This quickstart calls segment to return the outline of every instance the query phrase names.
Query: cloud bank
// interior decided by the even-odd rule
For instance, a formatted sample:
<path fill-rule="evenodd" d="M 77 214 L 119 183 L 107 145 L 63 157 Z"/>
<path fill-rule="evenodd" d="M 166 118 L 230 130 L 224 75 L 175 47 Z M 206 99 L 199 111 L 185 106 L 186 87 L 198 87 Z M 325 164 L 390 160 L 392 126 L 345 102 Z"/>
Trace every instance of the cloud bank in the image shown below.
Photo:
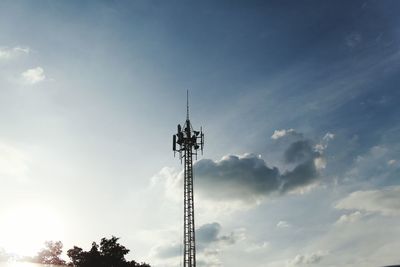
<path fill-rule="evenodd" d="M 369 212 L 379 213 L 383 215 L 392 216 L 396 216 L 400 215 L 400 186 L 392 186 L 376 190 L 360 191 L 356 191 L 352 193 L 348 196 L 342 199 L 336 204 L 335 208 L 339 209 L 350 210 L 359 210 Z"/>
<path fill-rule="evenodd" d="M 319 182 L 321 171 L 326 165 L 326 161 L 323 155 L 324 151 L 327 147 L 327 142 L 334 137 L 331 133 L 328 138 L 322 138 L 321 142 L 316 143 L 304 138 L 302 134 L 292 130 L 278 130 L 286 132 L 285 136 L 279 137 L 279 142 L 283 142 L 287 143 L 283 155 L 283 166 L 280 170 L 278 167 L 270 166 L 259 156 L 251 153 L 240 155 L 225 155 L 221 160 L 203 159 L 194 163 L 195 186 L 196 194 L 200 196 L 203 200 L 209 200 L 213 202 L 227 203 L 228 206 L 246 206 L 256 204 L 269 196 L 277 196 L 292 192 L 302 193 L 308 190 Z M 152 185 L 163 184 L 165 193 L 170 199 L 177 199 L 178 189 L 182 186 L 183 174 L 170 168 L 163 168 L 152 180 Z"/>
<path fill-rule="evenodd" d="M 196 187 L 201 195 L 217 200 L 239 200 L 247 202 L 254 202 L 266 196 L 274 194 L 283 194 L 305 188 L 317 182 L 320 175 L 320 170 L 325 167 L 326 163 L 323 157 L 322 150 L 317 150 L 310 140 L 303 139 L 292 142 L 288 147 L 284 153 L 284 161 L 291 169 L 282 171 L 275 167 L 269 167 L 265 161 L 258 156 L 251 154 L 246 154 L 241 156 L 235 155 L 229 155 L 216 162 L 210 159 L 205 159 L 198 161 L 195 165 Z M 301 136 L 293 130 L 288 130 L 287 132 Z"/>

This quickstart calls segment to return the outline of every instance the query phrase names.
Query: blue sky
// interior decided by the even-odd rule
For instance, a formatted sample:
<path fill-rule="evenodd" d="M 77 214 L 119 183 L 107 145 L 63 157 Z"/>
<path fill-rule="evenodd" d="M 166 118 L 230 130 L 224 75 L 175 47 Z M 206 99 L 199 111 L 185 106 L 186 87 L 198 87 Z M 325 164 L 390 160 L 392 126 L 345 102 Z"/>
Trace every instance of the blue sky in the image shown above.
<path fill-rule="evenodd" d="M 189 1 L 41 1 L 1 1 L 0 6 L 0 188 L 0 246 L 10 251 L 29 254 L 37 250 L 45 239 L 61 239 L 67 249 L 75 245 L 87 248 L 93 241 L 105 236 L 117 235 L 132 251 L 131 258 L 150 262 L 153 266 L 175 266 L 180 260 L 179 251 L 182 228 L 181 165 L 171 152 L 171 137 L 178 123 L 185 119 L 185 92 L 190 89 L 191 117 L 195 129 L 202 125 L 206 134 L 205 155 L 195 164 L 199 266 L 375 266 L 399 263 L 398 250 L 400 229 L 396 223 L 399 218 L 400 131 L 399 116 L 400 19 L 398 15 L 400 4 L 396 1 Z"/>

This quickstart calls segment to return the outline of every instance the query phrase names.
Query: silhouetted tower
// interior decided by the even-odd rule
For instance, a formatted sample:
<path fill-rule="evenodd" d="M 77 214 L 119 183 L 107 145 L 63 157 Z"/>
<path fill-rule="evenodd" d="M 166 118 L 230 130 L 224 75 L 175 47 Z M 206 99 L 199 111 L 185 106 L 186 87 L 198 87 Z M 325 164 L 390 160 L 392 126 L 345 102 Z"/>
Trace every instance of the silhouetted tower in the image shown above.
<path fill-rule="evenodd" d="M 194 204 L 193 181 L 193 163 L 192 159 L 194 154 L 197 159 L 197 153 L 199 149 L 203 153 L 204 139 L 204 135 L 201 127 L 199 131 L 193 130 L 189 117 L 189 110 L 188 91 L 187 94 L 187 114 L 183 129 L 179 123 L 177 127 L 177 134 L 173 135 L 173 151 L 179 153 L 180 159 L 184 161 L 184 239 L 183 237 L 184 252 L 183 259 L 184 267 L 195 267 L 196 265 L 195 229 L 194 214 Z M 179 148 L 176 148 L 178 144 Z"/>

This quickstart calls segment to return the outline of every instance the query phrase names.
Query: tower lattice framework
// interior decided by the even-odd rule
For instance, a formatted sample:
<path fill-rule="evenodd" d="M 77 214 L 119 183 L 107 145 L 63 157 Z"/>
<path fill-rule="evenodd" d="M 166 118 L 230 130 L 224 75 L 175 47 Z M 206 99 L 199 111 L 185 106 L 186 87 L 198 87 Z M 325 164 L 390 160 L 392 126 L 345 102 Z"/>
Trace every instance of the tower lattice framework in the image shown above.
<path fill-rule="evenodd" d="M 186 120 L 182 129 L 181 125 L 179 123 L 177 129 L 177 134 L 173 135 L 173 152 L 178 152 L 180 158 L 184 163 L 184 215 L 183 256 L 183 263 L 184 267 L 196 267 L 196 255 L 195 232 L 194 205 L 193 178 L 193 156 L 197 157 L 197 153 L 199 150 L 203 153 L 204 139 L 204 135 L 201 129 L 198 131 L 193 130 L 189 117 L 188 93 L 187 95 L 187 111 Z"/>

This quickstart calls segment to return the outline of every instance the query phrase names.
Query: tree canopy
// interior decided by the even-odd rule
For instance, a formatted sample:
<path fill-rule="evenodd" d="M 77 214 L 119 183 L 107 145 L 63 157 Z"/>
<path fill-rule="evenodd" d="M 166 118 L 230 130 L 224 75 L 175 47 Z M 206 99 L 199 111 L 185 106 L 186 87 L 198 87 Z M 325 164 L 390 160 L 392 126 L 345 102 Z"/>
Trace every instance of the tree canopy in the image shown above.
<path fill-rule="evenodd" d="M 150 265 L 145 263 L 139 263 L 133 260 L 128 262 L 124 257 L 131 251 L 118 243 L 119 238 L 113 236 L 109 239 L 103 237 L 100 242 L 100 246 L 95 242 L 92 243 L 92 248 L 88 251 L 83 251 L 83 249 L 75 246 L 67 251 L 67 254 L 71 261 L 70 265 L 78 267 L 143 267 L 150 267 Z"/>
<path fill-rule="evenodd" d="M 131 261 L 126 260 L 125 257 L 129 252 L 130 250 L 118 243 L 119 238 L 112 236 L 110 239 L 102 238 L 99 245 L 95 242 L 93 242 L 90 251 L 85 251 L 79 247 L 75 246 L 67 251 L 67 254 L 71 261 L 67 266 L 80 267 L 150 267 L 150 265 L 146 263 L 139 263 L 133 260 Z M 63 245 L 61 241 L 45 241 L 45 248 L 41 250 L 33 260 L 35 262 L 44 264 L 61 265 L 66 265 L 65 261 L 61 259 Z"/>
<path fill-rule="evenodd" d="M 61 241 L 54 242 L 52 241 L 46 241 L 45 244 L 45 248 L 40 251 L 37 256 L 36 259 L 37 262 L 45 264 L 61 265 L 65 265 L 65 261 L 60 258 L 62 251 L 63 245 Z"/>

